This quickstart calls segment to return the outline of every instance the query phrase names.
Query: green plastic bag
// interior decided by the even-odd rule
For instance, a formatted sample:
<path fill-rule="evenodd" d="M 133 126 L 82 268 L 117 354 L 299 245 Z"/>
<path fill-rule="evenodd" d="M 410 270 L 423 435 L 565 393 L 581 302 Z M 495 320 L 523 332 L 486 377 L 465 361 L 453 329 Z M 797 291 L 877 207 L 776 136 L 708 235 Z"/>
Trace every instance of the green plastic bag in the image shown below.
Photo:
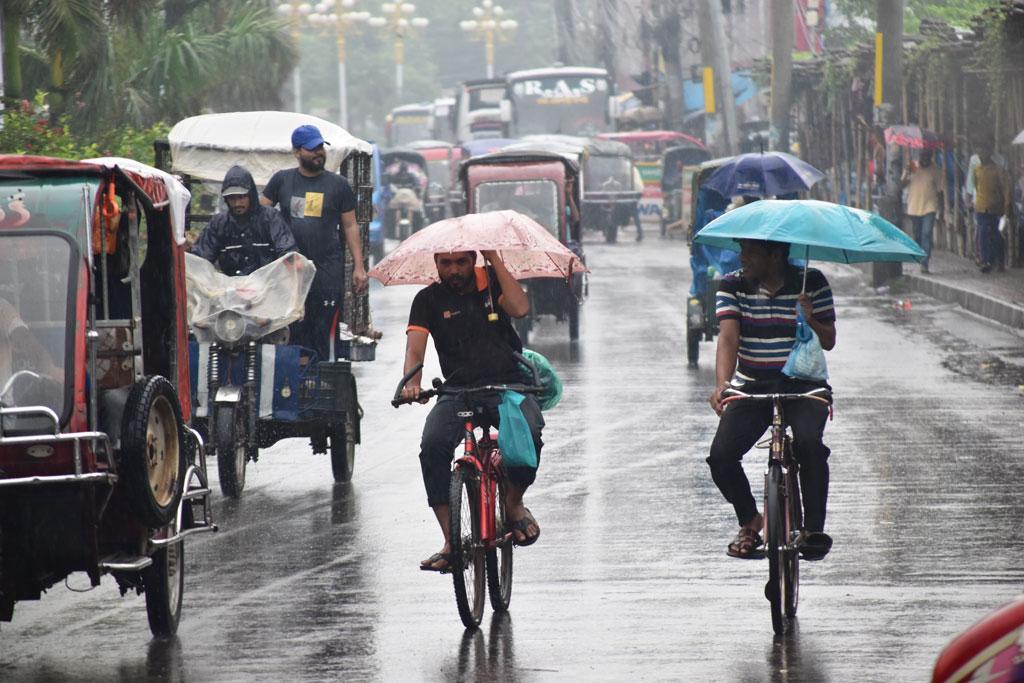
<path fill-rule="evenodd" d="M 498 446 L 501 451 L 503 464 L 507 467 L 528 467 L 536 469 L 538 465 L 537 454 L 529 424 L 522 412 L 521 404 L 526 397 L 522 394 L 512 391 L 505 391 L 502 395 L 502 400 L 498 407 L 500 422 L 498 436 Z"/>
<path fill-rule="evenodd" d="M 550 362 L 545 356 L 532 350 L 523 348 L 522 355 L 536 366 L 544 390 L 537 397 L 541 410 L 545 411 L 555 407 L 561 400 L 563 393 L 563 384 Z M 525 383 L 529 384 L 533 382 L 532 374 L 527 366 L 519 365 L 525 376 Z"/>

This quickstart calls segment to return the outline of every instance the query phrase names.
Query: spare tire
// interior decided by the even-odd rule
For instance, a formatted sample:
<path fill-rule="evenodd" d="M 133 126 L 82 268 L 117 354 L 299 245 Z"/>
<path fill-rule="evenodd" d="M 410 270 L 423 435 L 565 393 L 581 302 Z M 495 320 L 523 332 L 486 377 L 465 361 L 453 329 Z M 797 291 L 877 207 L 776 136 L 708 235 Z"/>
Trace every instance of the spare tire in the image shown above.
<path fill-rule="evenodd" d="M 136 381 L 130 392 L 122 421 L 119 466 L 120 481 L 131 510 L 142 524 L 150 528 L 159 528 L 171 522 L 175 515 L 181 497 L 187 462 L 182 434 L 182 418 L 180 405 L 173 386 L 160 375 Z"/>

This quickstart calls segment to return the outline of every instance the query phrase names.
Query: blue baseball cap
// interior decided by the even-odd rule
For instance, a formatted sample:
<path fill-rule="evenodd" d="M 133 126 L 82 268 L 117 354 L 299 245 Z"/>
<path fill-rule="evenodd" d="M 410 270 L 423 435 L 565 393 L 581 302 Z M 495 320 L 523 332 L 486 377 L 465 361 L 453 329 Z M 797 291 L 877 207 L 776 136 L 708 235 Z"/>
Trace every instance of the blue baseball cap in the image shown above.
<path fill-rule="evenodd" d="M 303 125 L 296 128 L 293 132 L 291 138 L 292 149 L 300 147 L 309 150 L 311 150 L 325 144 L 330 145 L 323 138 L 319 129 L 313 125 Z"/>

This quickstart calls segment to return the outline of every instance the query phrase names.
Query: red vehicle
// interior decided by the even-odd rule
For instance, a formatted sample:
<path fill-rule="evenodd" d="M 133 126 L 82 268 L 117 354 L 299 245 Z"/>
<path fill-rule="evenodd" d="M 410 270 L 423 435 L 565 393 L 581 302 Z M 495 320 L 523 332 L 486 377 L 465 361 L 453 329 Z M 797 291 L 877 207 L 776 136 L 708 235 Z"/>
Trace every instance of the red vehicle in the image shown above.
<path fill-rule="evenodd" d="M 104 573 L 113 574 L 123 594 L 131 590 L 144 593 L 151 631 L 157 636 L 176 632 L 182 603 L 184 565 L 182 540 L 192 533 L 215 530 L 209 511 L 204 454 L 200 438 L 186 423 L 191 414 L 184 269 L 184 211 L 189 195 L 178 180 L 132 160 L 106 159 L 82 162 L 14 155 L 0 157 L 0 194 L 8 198 L 0 219 L 0 526 L 0 621 L 11 621 L 16 601 L 39 599 L 42 593 L 74 572 L 85 572 L 95 587 Z"/>
<path fill-rule="evenodd" d="M 428 184 L 425 208 L 427 222 L 431 223 L 455 215 L 454 208 L 457 203 L 463 203 L 461 192 L 457 189 L 458 181 L 458 165 L 462 158 L 462 149 L 449 143 L 435 140 L 422 140 L 410 143 L 408 147 L 420 153 L 425 161 L 427 168 Z"/>
<path fill-rule="evenodd" d="M 635 166 L 640 172 L 644 182 L 644 189 L 640 204 L 641 219 L 646 223 L 657 223 L 661 226 L 663 201 L 662 186 L 663 155 L 665 151 L 673 147 L 689 147 L 702 150 L 706 149 L 704 144 L 698 139 L 686 134 L 674 131 L 654 130 L 656 131 L 637 131 L 599 134 L 599 138 L 618 141 L 627 144 L 632 151 Z"/>
<path fill-rule="evenodd" d="M 460 177 L 466 197 L 468 213 L 507 209 L 515 210 L 532 218 L 547 229 L 585 262 L 582 248 L 579 222 L 569 219 L 569 201 L 579 206 L 579 167 L 573 160 L 556 153 L 501 151 L 465 160 L 461 166 Z M 585 290 L 584 273 L 574 273 L 570 282 L 552 278 L 527 279 L 523 283 L 530 300 L 530 314 L 513 322 L 521 339 L 526 345 L 533 322 L 538 315 L 553 315 L 559 321 L 568 320 L 570 341 L 579 339 L 580 310 Z M 568 188 L 570 178 L 572 182 L 572 197 Z"/>
<path fill-rule="evenodd" d="M 1012 683 L 1024 681 L 1024 596 L 991 613 L 957 637 L 943 650 L 935 664 L 932 677 L 932 683 L 958 683 L 962 681 L 984 681 L 992 683 Z"/>

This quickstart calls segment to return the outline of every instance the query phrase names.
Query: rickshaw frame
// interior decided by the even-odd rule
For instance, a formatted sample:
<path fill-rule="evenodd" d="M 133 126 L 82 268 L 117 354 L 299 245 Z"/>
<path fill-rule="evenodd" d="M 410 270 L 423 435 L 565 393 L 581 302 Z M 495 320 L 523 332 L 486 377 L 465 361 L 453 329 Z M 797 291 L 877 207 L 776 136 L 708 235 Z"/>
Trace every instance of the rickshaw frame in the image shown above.
<path fill-rule="evenodd" d="M 75 571 L 84 571 L 96 587 L 102 574 L 113 573 L 123 594 L 131 589 L 145 593 L 152 634 L 169 636 L 177 630 L 183 589 L 182 540 L 196 533 L 216 531 L 209 504 L 205 455 L 201 437 L 185 423 L 191 415 L 185 320 L 183 231 L 178 235 L 174 194 L 181 185 L 152 168 L 124 158 L 79 161 L 17 155 L 0 157 L 0 182 L 14 180 L 25 186 L 50 187 L 47 193 L 30 191 L 23 203 L 25 223 L 3 231 L 2 238 L 59 236 L 69 243 L 69 272 L 64 367 L 64 409 L 60 415 L 48 405 L 0 406 L 0 550 L 0 592 L 0 621 L 10 621 L 16 601 L 39 599 L 45 590 Z M 159 454 L 171 454 L 177 474 L 166 480 L 167 492 L 153 498 L 153 470 L 145 464 L 155 454 L 139 450 L 140 427 L 146 439 L 162 439 Z M 122 288 L 111 293 L 114 255 L 128 259 Z M 73 197 L 58 188 L 78 181 L 82 216 L 76 216 Z M 174 422 L 163 426 L 152 421 L 153 412 Z M 43 425 L 20 424 L 24 418 L 41 418 Z M 62 528 L 53 538 L 39 530 Z M 128 305 L 130 317 L 113 314 Z M 156 484 L 162 492 L 165 479 L 157 478 Z M 140 217 L 146 226 L 143 246 Z M 59 199 L 73 201 L 61 208 Z"/>

